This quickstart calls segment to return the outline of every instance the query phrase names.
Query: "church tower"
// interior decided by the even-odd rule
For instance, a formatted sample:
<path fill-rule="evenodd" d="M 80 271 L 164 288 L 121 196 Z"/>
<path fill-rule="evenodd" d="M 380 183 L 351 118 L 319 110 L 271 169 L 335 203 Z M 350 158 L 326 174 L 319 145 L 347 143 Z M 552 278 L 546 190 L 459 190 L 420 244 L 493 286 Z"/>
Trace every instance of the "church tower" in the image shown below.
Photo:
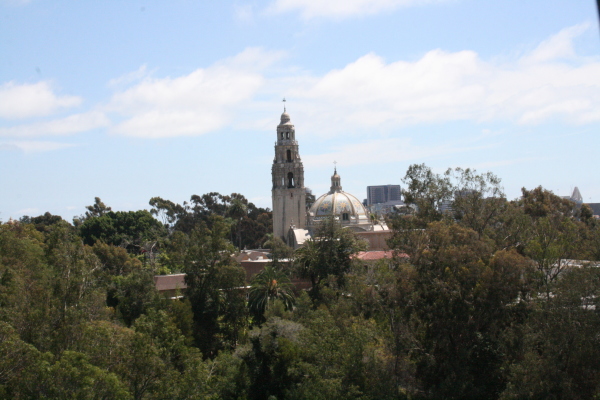
<path fill-rule="evenodd" d="M 277 127 L 277 140 L 275 144 L 275 156 L 272 167 L 272 190 L 273 212 L 273 228 L 275 237 L 280 237 L 285 241 L 289 229 L 292 224 L 297 228 L 305 228 L 306 220 L 306 194 L 304 184 L 304 174 L 303 165 L 298 150 L 298 143 L 295 139 L 295 127 L 290 121 L 290 117 L 284 108 L 280 123 Z"/>

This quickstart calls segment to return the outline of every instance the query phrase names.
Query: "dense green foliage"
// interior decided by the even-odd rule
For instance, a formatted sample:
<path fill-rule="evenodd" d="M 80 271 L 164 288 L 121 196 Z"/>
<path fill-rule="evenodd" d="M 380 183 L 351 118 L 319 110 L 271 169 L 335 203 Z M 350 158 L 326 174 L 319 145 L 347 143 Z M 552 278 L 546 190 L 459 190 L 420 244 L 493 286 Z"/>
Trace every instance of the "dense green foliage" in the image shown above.
<path fill-rule="evenodd" d="M 394 233 L 388 243 L 397 257 L 373 262 L 359 262 L 354 256 L 366 245 L 332 219 L 324 222 L 313 239 L 295 253 L 272 235 L 270 211 L 257 208 L 239 194 L 192 196 L 191 203 L 177 204 L 156 197 L 151 200 L 152 211 L 114 212 L 98 198 L 73 225 L 50 213 L 0 225 L 0 399 L 507 399 L 591 399 L 600 397 L 600 276 L 600 224 L 585 206 L 578 206 L 541 188 L 524 190 L 521 199 L 506 201 L 497 176 L 457 168 L 439 176 L 424 165 L 413 165 L 407 171 L 405 198 L 410 205 L 386 220 Z M 245 274 L 233 256 L 239 248 L 263 246 L 272 248 L 273 262 L 246 287 Z M 164 272 L 185 272 L 188 288 L 181 299 L 166 299 L 155 291 L 153 276 Z M 308 280 L 312 289 L 293 293 L 290 281 L 292 275 Z"/>

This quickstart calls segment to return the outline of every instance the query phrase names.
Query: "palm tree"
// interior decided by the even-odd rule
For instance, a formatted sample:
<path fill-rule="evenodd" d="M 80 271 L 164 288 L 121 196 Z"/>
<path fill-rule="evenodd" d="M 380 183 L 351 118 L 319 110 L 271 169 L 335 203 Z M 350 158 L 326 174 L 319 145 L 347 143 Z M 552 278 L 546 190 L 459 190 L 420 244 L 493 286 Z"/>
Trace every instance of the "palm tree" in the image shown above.
<path fill-rule="evenodd" d="M 249 291 L 249 307 L 251 312 L 258 316 L 262 316 L 267 309 L 273 304 L 275 300 L 281 300 L 287 311 L 293 307 L 294 301 L 293 286 L 289 278 L 286 273 L 268 264 L 263 271 L 254 276 L 251 283 L 251 287 Z"/>
<path fill-rule="evenodd" d="M 238 244 L 239 249 L 242 250 L 242 243 L 241 224 L 243 219 L 248 213 L 248 206 L 243 202 L 239 199 L 235 198 L 232 201 L 227 211 L 230 216 L 236 221 Z"/>

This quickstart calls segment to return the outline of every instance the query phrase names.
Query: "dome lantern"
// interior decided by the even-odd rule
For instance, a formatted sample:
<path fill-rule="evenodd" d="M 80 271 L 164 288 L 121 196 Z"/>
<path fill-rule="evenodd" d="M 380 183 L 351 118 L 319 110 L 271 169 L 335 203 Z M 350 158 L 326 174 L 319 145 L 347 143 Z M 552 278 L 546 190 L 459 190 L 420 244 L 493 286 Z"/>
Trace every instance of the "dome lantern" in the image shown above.
<path fill-rule="evenodd" d="M 356 231 L 369 231 L 373 230 L 373 225 L 364 206 L 355 196 L 342 190 L 340 176 L 335 168 L 331 181 L 331 188 L 329 192 L 317 198 L 311 207 L 308 213 L 308 226 L 318 226 L 324 219 L 332 217 L 344 226 Z"/>
<path fill-rule="evenodd" d="M 331 184 L 330 193 L 339 192 L 343 191 L 342 190 L 341 181 L 341 177 L 337 174 L 337 170 L 338 169 L 334 168 L 334 173 L 331 178 Z"/>

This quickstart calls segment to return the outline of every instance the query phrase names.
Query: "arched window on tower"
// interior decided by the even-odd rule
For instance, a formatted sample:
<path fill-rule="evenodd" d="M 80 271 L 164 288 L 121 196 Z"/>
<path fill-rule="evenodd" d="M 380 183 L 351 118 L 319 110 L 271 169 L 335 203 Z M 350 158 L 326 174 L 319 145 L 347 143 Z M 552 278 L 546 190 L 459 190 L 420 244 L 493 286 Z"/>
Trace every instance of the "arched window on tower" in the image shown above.
<path fill-rule="evenodd" d="M 287 161 L 290 162 L 292 161 L 292 155 L 291 150 L 288 149 L 286 152 L 287 157 Z"/>
<path fill-rule="evenodd" d="M 293 188 L 295 187 L 294 182 L 294 177 L 292 172 L 289 172 L 288 175 L 288 188 Z"/>
<path fill-rule="evenodd" d="M 289 132 L 286 132 L 286 139 L 289 139 L 290 137 L 290 136 Z"/>
<path fill-rule="evenodd" d="M 284 138 L 284 134 L 285 133 L 281 132 L 281 140 L 285 139 Z"/>

